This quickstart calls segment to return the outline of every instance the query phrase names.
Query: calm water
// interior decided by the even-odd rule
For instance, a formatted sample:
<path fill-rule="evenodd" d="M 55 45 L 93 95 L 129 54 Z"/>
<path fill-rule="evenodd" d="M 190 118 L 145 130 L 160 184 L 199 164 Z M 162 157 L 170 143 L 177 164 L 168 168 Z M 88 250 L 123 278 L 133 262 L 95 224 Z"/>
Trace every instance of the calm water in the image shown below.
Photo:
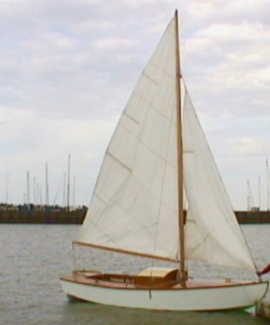
<path fill-rule="evenodd" d="M 75 266 L 79 267 L 87 260 L 92 268 L 98 267 L 104 270 L 119 270 L 126 267 L 133 271 L 140 267 L 140 261 L 132 262 L 124 259 L 116 262 L 114 255 L 110 253 L 106 254 L 95 251 L 70 251 L 70 242 L 77 237 L 78 226 L 32 225 L 0 225 L 0 286 L 1 290 L 0 301 L 0 325 L 28 325 L 35 324 L 44 325 L 48 324 L 105 325 L 121 324 L 126 325 L 156 325 L 160 324 L 181 325 L 221 324 L 236 325 L 242 324 L 249 325 L 269 324 L 269 321 L 256 317 L 250 312 L 238 311 L 232 312 L 200 313 L 166 313 L 124 309 L 77 302 L 69 302 L 61 290 L 58 278 L 70 272 L 74 267 L 74 255 L 78 260 Z M 248 240 L 257 264 L 261 268 L 270 261 L 270 225 L 243 226 L 243 230 Z M 215 268 L 211 270 L 207 264 L 196 265 L 191 263 L 189 270 L 192 275 L 202 277 L 223 276 L 227 271 Z M 253 275 L 247 272 L 238 274 L 234 271 L 230 271 L 233 276 L 239 276 L 252 279 Z M 264 279 L 270 279 L 268 274 Z"/>

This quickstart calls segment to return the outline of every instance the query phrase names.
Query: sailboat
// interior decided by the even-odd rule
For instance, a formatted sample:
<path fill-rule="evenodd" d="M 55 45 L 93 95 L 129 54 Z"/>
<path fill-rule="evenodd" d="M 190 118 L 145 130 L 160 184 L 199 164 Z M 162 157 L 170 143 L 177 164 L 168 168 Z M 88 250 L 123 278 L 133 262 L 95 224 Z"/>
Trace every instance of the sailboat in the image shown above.
<path fill-rule="evenodd" d="M 268 289 L 268 282 L 260 279 L 252 281 L 243 281 L 227 279 L 202 280 L 193 278 L 188 274 L 187 265 L 189 260 L 200 260 L 216 265 L 253 270 L 257 270 L 233 211 L 232 206 L 215 163 L 182 76 L 180 66 L 180 54 L 178 37 L 178 15 L 176 11 L 154 52 L 142 73 L 121 116 L 105 154 L 87 214 L 74 244 L 103 250 L 177 263 L 175 268 L 149 266 L 134 275 L 85 270 L 74 270 L 71 275 L 60 279 L 63 290 L 68 296 L 90 302 L 122 307 L 174 311 L 209 311 L 242 308 L 251 306 L 264 297 Z"/>

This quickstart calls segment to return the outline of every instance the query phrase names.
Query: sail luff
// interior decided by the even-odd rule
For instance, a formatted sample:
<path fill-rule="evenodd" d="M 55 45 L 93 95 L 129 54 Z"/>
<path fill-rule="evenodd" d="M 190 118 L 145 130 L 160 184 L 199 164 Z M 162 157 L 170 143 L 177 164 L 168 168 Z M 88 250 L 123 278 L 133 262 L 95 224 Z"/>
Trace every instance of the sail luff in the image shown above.
<path fill-rule="evenodd" d="M 175 14 L 175 26 L 176 48 L 176 80 L 177 80 L 176 84 L 177 90 L 176 88 L 176 93 L 177 101 L 176 99 L 177 121 L 178 145 L 178 185 L 179 207 L 178 211 L 179 225 L 179 241 L 180 263 L 180 277 L 183 281 L 186 279 L 185 264 L 185 250 L 184 241 L 185 243 L 184 234 L 184 226 L 183 203 L 183 146 L 181 124 L 182 126 L 181 105 L 181 81 L 180 58 L 179 42 L 178 21 L 178 13 L 176 9 Z"/>

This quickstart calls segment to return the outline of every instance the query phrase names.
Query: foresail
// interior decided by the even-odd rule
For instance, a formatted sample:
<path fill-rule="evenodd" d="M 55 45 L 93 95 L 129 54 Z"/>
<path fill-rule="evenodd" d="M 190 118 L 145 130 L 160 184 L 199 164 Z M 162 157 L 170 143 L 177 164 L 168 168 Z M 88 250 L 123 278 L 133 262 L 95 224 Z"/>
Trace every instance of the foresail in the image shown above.
<path fill-rule="evenodd" d="M 177 146 L 176 111 L 176 58 L 175 21 L 172 20 L 141 76 L 121 117 L 107 150 L 87 214 L 80 232 L 78 242 L 143 255 L 148 255 L 175 260 L 179 258 L 179 235 L 178 231 Z"/>
<path fill-rule="evenodd" d="M 219 265 L 243 268 L 256 269 L 235 216 L 229 199 L 210 150 L 206 139 L 196 114 L 188 93 L 185 94 L 183 118 L 184 120 L 183 128 L 184 164 L 184 178 L 185 190 L 188 202 L 188 208 L 187 219 L 185 227 L 186 249 L 186 258 L 202 260 Z"/>

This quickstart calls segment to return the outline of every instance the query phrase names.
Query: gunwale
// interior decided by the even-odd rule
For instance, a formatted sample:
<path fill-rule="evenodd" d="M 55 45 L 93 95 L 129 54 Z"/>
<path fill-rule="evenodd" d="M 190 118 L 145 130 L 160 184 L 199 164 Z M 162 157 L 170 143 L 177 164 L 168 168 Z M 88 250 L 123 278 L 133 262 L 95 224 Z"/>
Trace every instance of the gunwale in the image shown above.
<path fill-rule="evenodd" d="M 109 289 L 130 290 L 173 290 L 171 291 L 180 290 L 194 290 L 223 288 L 230 287 L 247 286 L 256 284 L 260 284 L 255 281 L 238 281 L 229 279 L 213 280 L 191 279 L 187 279 L 184 285 L 180 282 L 176 280 L 174 281 L 168 281 L 154 285 L 139 285 L 133 282 L 139 277 L 135 275 L 120 274 L 108 273 L 100 273 L 98 272 L 90 274 L 89 271 L 74 271 L 72 275 L 60 278 L 60 280 L 79 284 L 89 286 L 100 287 Z M 262 281 L 261 284 L 269 283 L 267 281 Z M 118 282 L 114 281 L 118 280 Z"/>

